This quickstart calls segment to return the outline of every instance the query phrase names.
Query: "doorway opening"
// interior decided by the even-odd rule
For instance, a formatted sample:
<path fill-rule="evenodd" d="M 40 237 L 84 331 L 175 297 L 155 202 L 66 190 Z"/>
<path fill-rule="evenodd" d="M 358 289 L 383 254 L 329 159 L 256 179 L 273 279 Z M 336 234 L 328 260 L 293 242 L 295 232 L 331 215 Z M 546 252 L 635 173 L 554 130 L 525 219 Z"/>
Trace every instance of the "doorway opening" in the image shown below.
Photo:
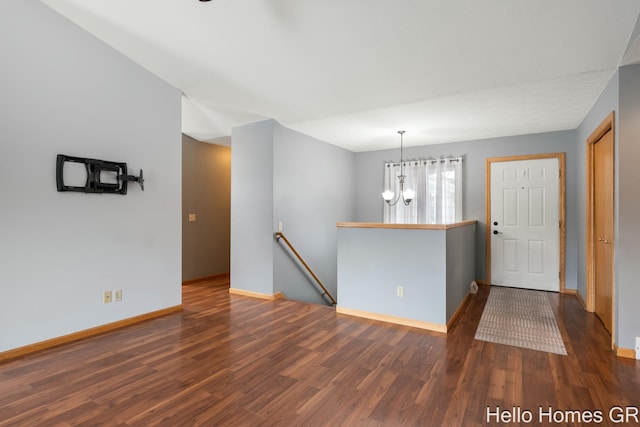
<path fill-rule="evenodd" d="M 614 111 L 594 130 L 586 142 L 586 173 L 587 177 L 586 208 L 586 307 L 587 311 L 596 313 L 612 336 L 612 348 L 614 347 L 615 325 L 613 321 L 615 307 L 613 303 L 615 294 L 614 249 L 613 239 L 614 227 L 614 147 L 615 143 L 614 126 Z"/>

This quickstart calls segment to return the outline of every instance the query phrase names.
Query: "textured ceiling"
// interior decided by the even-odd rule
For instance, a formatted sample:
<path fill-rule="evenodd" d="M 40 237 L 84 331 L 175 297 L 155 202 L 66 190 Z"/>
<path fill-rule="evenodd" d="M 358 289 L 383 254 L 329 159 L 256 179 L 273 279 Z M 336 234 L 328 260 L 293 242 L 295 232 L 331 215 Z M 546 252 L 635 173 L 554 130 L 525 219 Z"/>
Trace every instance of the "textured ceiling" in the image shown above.
<path fill-rule="evenodd" d="M 286 126 L 356 152 L 398 146 L 397 129 L 406 129 L 405 141 L 408 146 L 571 129 L 578 126 L 618 66 L 638 62 L 640 55 L 637 23 L 640 7 L 638 0 L 544 0 L 533 2 L 506 0 L 348 0 L 212 0 L 40 0 L 183 91 L 183 131 L 197 140 L 223 142 L 234 126 L 272 117 Z"/>

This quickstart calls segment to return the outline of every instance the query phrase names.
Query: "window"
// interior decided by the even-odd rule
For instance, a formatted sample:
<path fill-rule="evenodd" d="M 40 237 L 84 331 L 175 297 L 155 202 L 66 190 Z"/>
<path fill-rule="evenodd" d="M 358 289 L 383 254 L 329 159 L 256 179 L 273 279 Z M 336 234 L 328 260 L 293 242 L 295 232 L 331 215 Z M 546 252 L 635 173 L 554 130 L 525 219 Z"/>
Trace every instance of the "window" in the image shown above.
<path fill-rule="evenodd" d="M 433 160 L 405 161 L 403 167 L 405 177 L 405 188 L 416 190 L 416 197 L 407 207 L 401 201 L 394 206 L 390 206 L 384 201 L 384 223 L 427 224 L 444 224 L 462 221 L 462 157 Z M 385 163 L 384 170 L 384 188 L 392 190 L 396 194 L 400 193 L 399 187 L 400 163 Z"/>

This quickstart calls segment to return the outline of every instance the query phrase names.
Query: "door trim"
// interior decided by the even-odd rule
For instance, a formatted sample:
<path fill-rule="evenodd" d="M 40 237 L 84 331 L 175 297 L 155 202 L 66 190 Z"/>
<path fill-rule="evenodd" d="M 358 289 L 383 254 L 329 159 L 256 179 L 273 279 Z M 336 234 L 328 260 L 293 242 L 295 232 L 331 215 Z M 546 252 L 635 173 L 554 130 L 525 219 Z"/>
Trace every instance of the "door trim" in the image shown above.
<path fill-rule="evenodd" d="M 594 220 L 595 211 L 594 185 L 595 187 L 594 162 L 594 146 L 608 131 L 612 132 L 613 143 L 614 147 L 614 169 L 615 167 L 615 113 L 612 111 L 592 133 L 586 140 L 586 246 L 586 310 L 589 312 L 595 312 L 595 224 Z M 615 268 L 612 268 L 612 328 L 611 332 L 612 340 L 612 349 L 615 343 L 614 339 L 616 327 L 615 316 L 615 296 L 616 292 L 615 279 Z M 612 258 L 615 267 L 615 244 L 616 240 L 614 237 L 613 253 Z M 614 170 L 614 190 L 615 188 L 615 168 Z M 613 220 L 615 231 L 615 214 Z"/>
<path fill-rule="evenodd" d="M 565 187 L 566 175 L 565 171 L 566 155 L 563 151 L 559 153 L 553 153 L 487 158 L 485 175 L 486 181 L 486 217 L 485 226 L 486 230 L 485 235 L 486 247 L 485 251 L 486 267 L 486 278 L 487 284 L 491 285 L 491 229 L 490 225 L 491 221 L 491 164 L 497 162 L 503 162 L 527 160 L 549 159 L 554 158 L 558 159 L 560 176 L 559 179 L 559 228 L 559 254 L 560 258 L 559 263 L 559 293 L 567 293 L 565 286 L 566 274 L 566 265 L 565 263 L 566 253 L 565 198 Z"/>

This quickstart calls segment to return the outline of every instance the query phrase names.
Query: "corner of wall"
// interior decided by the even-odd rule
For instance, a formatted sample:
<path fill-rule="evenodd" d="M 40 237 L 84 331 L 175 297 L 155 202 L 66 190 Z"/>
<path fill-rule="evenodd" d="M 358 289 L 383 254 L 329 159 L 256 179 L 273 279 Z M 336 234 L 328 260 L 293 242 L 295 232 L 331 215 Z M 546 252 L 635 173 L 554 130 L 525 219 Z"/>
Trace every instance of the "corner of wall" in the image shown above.
<path fill-rule="evenodd" d="M 274 120 L 266 120 L 237 127 L 232 130 L 231 190 L 231 241 L 230 271 L 231 288 L 270 295 L 274 294 L 273 277 L 273 215 L 274 133 Z"/>

